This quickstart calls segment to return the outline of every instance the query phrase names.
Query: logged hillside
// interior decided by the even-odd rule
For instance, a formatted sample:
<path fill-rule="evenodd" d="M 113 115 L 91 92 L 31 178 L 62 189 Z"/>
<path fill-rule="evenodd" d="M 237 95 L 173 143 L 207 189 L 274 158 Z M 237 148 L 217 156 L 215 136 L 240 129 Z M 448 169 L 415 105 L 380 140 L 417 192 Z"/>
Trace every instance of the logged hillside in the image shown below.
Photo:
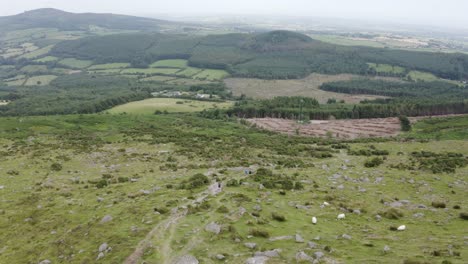
<path fill-rule="evenodd" d="M 124 15 L 108 14 L 82 13 L 80 14 L 72 13 L 50 8 L 45 8 L 25 12 L 17 15 L 0 17 L 0 31 L 4 31 L 21 30 L 33 28 L 56 28 L 62 30 L 88 30 L 91 26 L 112 29 L 137 30 L 153 30 L 157 29 L 159 24 L 169 22 L 158 20 Z"/>
<path fill-rule="evenodd" d="M 132 60 L 133 65 L 143 67 L 158 59 L 165 58 L 188 58 L 191 66 L 223 69 L 228 70 L 233 76 L 248 77 L 256 77 L 268 79 L 286 79 L 303 77 L 312 72 L 328 74 L 350 73 L 355 74 L 375 74 L 367 63 L 386 64 L 402 67 L 407 70 L 416 70 L 428 72 L 442 78 L 457 80 L 468 79 L 468 55 L 455 53 L 451 54 L 382 49 L 365 47 L 355 47 L 334 45 L 315 40 L 298 33 L 286 31 L 274 31 L 260 34 L 234 34 L 194 37 L 157 34 L 127 34 L 87 38 L 62 42 L 58 44 L 52 49 L 51 54 L 60 57 L 72 57 L 80 59 L 91 59 L 101 62 L 128 62 Z"/>

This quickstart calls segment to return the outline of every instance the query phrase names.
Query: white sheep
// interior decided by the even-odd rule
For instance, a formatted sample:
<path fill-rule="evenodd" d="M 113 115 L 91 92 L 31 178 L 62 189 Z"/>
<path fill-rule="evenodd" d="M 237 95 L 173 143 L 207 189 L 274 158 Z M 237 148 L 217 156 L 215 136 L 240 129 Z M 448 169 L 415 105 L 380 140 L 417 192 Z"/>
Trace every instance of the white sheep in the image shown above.
<path fill-rule="evenodd" d="M 325 206 L 329 206 L 329 203 L 325 201 L 326 202 L 323 202 L 324 207 Z"/>
<path fill-rule="evenodd" d="M 316 217 L 312 217 L 312 223 L 315 224 L 317 223 L 317 218 Z"/>
<path fill-rule="evenodd" d="M 402 225 L 398 227 L 397 230 L 400 231 L 404 231 L 406 228 L 406 226 L 404 225 Z"/>
<path fill-rule="evenodd" d="M 345 215 L 343 212 L 341 215 L 340 213 L 337 217 L 337 219 L 341 220 L 339 219 L 345 219 Z"/>

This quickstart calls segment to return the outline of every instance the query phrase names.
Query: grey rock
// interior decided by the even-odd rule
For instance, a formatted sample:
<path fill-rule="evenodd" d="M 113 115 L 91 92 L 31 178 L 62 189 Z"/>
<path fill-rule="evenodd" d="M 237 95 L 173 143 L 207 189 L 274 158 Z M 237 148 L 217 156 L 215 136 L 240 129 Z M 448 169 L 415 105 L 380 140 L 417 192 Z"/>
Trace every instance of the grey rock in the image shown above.
<path fill-rule="evenodd" d="M 318 236 L 313 239 L 317 241 L 318 241 L 322 238 L 319 236 Z"/>
<path fill-rule="evenodd" d="M 297 234 L 295 236 L 295 241 L 298 243 L 304 243 L 304 240 L 301 235 Z"/>
<path fill-rule="evenodd" d="M 103 252 L 100 252 L 98 255 L 96 260 L 98 260 L 104 258 L 104 256 L 105 256 Z"/>
<path fill-rule="evenodd" d="M 264 264 L 268 261 L 268 257 L 264 256 L 255 256 L 257 257 L 252 257 L 248 259 L 247 259 L 245 263 L 248 264 Z"/>
<path fill-rule="evenodd" d="M 216 222 L 211 222 L 210 224 L 206 225 L 205 230 L 205 231 L 210 232 L 215 234 L 219 234 L 221 230 L 221 226 L 215 223 Z"/>
<path fill-rule="evenodd" d="M 100 197 L 97 197 L 97 202 L 101 202 L 104 201 L 104 198 Z"/>
<path fill-rule="evenodd" d="M 279 249 L 273 249 L 275 250 L 271 250 L 262 252 L 258 251 L 260 252 L 255 252 L 254 256 L 256 257 L 261 256 L 272 258 L 273 257 L 279 257 L 279 253 L 283 250 Z"/>
<path fill-rule="evenodd" d="M 239 209 L 239 213 L 241 216 L 245 214 L 247 211 L 244 207 L 240 207 Z"/>
<path fill-rule="evenodd" d="M 420 209 L 427 209 L 427 206 L 423 205 L 424 204 L 421 204 L 417 205 L 417 208 Z"/>
<path fill-rule="evenodd" d="M 362 212 L 358 209 L 353 210 L 353 213 L 356 214 L 360 215 L 361 213 Z"/>
<path fill-rule="evenodd" d="M 244 243 L 244 246 L 248 248 L 253 249 L 257 247 L 257 244 L 255 243 Z"/>
<path fill-rule="evenodd" d="M 317 244 L 311 241 L 310 240 L 307 244 L 309 248 L 316 248 L 317 246 Z"/>
<path fill-rule="evenodd" d="M 394 207 L 402 207 L 403 205 L 404 204 L 398 201 L 396 201 L 391 203 L 390 202 L 389 206 Z"/>
<path fill-rule="evenodd" d="M 379 215 L 376 215 L 375 218 L 376 221 L 381 221 L 382 219 L 383 218 Z"/>
<path fill-rule="evenodd" d="M 293 239 L 293 236 L 280 236 L 276 237 L 273 237 L 269 239 L 269 241 L 273 241 L 288 240 Z"/>
<path fill-rule="evenodd" d="M 416 213 L 412 215 L 414 216 L 412 217 L 417 218 L 421 218 L 425 216 L 423 213 Z"/>
<path fill-rule="evenodd" d="M 314 253 L 314 258 L 317 259 L 322 259 L 320 258 L 324 257 L 324 253 L 320 251 Z"/>
<path fill-rule="evenodd" d="M 385 245 L 383 249 L 383 252 L 386 253 L 390 252 L 391 249 L 390 248 L 388 245 Z"/>
<path fill-rule="evenodd" d="M 225 259 L 225 256 L 221 254 L 217 254 L 216 257 L 216 259 L 221 260 Z"/>
<path fill-rule="evenodd" d="M 337 189 L 342 190 L 345 188 L 342 184 L 338 186 L 337 185 Z"/>
<path fill-rule="evenodd" d="M 343 233 L 342 238 L 347 240 L 351 240 L 352 237 L 350 235 L 344 234 Z"/>
<path fill-rule="evenodd" d="M 106 243 L 104 243 L 100 245 L 99 248 L 99 252 L 102 252 L 108 249 L 108 244 Z"/>
<path fill-rule="evenodd" d="M 50 260 L 46 259 L 47 260 L 43 260 L 38 263 L 40 264 L 51 264 L 52 262 Z"/>
<path fill-rule="evenodd" d="M 113 219 L 111 215 L 107 215 L 105 216 L 101 219 L 100 223 L 106 223 L 112 221 Z"/>
<path fill-rule="evenodd" d="M 194 256 L 190 255 L 184 255 L 186 256 L 182 256 L 176 259 L 172 264 L 199 264 L 199 262 Z"/>
<path fill-rule="evenodd" d="M 314 259 L 308 255 L 303 251 L 301 251 L 295 254 L 297 255 L 295 257 L 297 262 L 298 260 L 298 262 L 305 261 L 310 261 Z"/>

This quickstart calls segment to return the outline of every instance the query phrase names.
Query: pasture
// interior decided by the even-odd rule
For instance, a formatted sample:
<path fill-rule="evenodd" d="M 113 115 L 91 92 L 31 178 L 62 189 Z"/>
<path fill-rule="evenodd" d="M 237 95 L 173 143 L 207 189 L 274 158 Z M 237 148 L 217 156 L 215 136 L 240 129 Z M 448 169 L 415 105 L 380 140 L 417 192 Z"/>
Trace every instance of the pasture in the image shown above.
<path fill-rule="evenodd" d="M 40 76 L 35 76 L 29 77 L 25 83 L 23 84 L 26 86 L 36 86 L 34 85 L 40 86 L 49 85 L 51 81 L 55 80 L 58 76 L 54 75 L 38 75 Z"/>
<path fill-rule="evenodd" d="M 67 58 L 59 61 L 59 64 L 65 66 L 76 69 L 83 69 L 88 67 L 92 65 L 92 61 L 86 60 L 80 60 L 73 58 Z"/>
<path fill-rule="evenodd" d="M 200 112 L 206 109 L 212 109 L 216 108 L 221 109 L 228 108 L 234 104 L 231 102 L 216 102 L 202 101 L 181 99 L 169 98 L 153 98 L 140 101 L 131 102 L 126 104 L 117 106 L 105 112 L 113 114 L 127 113 L 132 114 L 154 114 L 156 111 L 172 113 Z"/>
<path fill-rule="evenodd" d="M 376 73 L 380 74 L 384 73 L 385 74 L 397 75 L 401 75 L 405 73 L 405 68 L 397 66 L 386 64 L 367 63 L 369 67 L 369 68 L 373 69 Z"/>
<path fill-rule="evenodd" d="M 279 96 L 299 96 L 314 97 L 321 103 L 326 103 L 328 99 L 333 98 L 340 100 L 344 100 L 348 103 L 357 103 L 363 100 L 368 99 L 383 98 L 382 96 L 360 95 L 350 95 L 346 94 L 323 91 L 318 88 L 325 82 L 342 81 L 351 80 L 357 78 L 361 78 L 361 76 L 348 74 L 332 75 L 316 74 L 314 73 L 303 79 L 285 80 L 266 80 L 251 78 L 229 78 L 224 81 L 228 88 L 232 91 L 235 96 L 239 96 L 243 94 L 249 97 L 259 99 L 270 99 Z M 395 78 L 384 78 L 390 80 L 400 80 Z"/>
<path fill-rule="evenodd" d="M 167 60 L 160 60 L 155 62 L 150 65 L 151 68 L 184 68 L 188 67 L 188 62 L 187 60 L 179 59 L 171 59 Z"/>
<path fill-rule="evenodd" d="M 117 69 L 121 69 L 130 67 L 130 63 L 108 63 L 106 64 L 99 64 L 93 65 L 89 67 L 88 66 L 88 70 L 100 70 Z"/>

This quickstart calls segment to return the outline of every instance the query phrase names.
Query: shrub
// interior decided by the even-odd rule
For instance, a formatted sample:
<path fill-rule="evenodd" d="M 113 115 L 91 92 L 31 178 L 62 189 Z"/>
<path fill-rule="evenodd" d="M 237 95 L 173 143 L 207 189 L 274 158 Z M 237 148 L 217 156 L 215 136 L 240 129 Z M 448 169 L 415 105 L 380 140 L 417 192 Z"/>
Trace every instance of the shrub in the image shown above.
<path fill-rule="evenodd" d="M 391 208 L 386 211 L 380 214 L 387 218 L 396 220 L 404 216 L 404 214 L 399 210 L 395 208 Z"/>
<path fill-rule="evenodd" d="M 461 212 L 463 213 L 459 213 L 461 214 L 459 215 L 461 219 L 466 220 L 468 220 L 468 212 Z"/>
<path fill-rule="evenodd" d="M 236 187 L 240 185 L 240 182 L 238 180 L 234 179 L 229 179 L 231 180 L 227 181 L 226 186 L 229 187 Z"/>
<path fill-rule="evenodd" d="M 402 132 L 403 131 L 410 131 L 411 129 L 411 124 L 409 120 L 406 116 L 400 116 L 399 118 Z"/>
<path fill-rule="evenodd" d="M 154 211 L 157 212 L 161 214 L 165 214 L 169 212 L 169 209 L 164 207 L 160 207 L 162 208 L 154 208 Z"/>
<path fill-rule="evenodd" d="M 433 201 L 431 205 L 435 208 L 446 208 L 446 204 L 443 202 L 437 201 Z"/>
<path fill-rule="evenodd" d="M 101 188 L 103 188 L 107 186 L 108 185 L 108 181 L 104 179 L 99 180 L 96 184 L 96 187 L 100 189 Z"/>
<path fill-rule="evenodd" d="M 129 178 L 127 177 L 118 177 L 118 182 L 121 183 L 128 182 L 129 180 Z"/>
<path fill-rule="evenodd" d="M 227 207 L 223 205 L 219 207 L 216 211 L 219 213 L 228 213 L 229 211 Z"/>
<path fill-rule="evenodd" d="M 457 205 L 453 206 L 453 210 L 454 209 L 458 210 L 462 208 L 461 207 L 460 205 Z"/>
<path fill-rule="evenodd" d="M 62 166 L 61 164 L 57 163 L 53 163 L 51 166 L 51 170 L 56 171 L 61 171 L 63 167 Z"/>
<path fill-rule="evenodd" d="M 374 157 L 376 158 L 373 158 L 369 160 L 367 160 L 364 164 L 364 166 L 368 168 L 375 167 L 376 167 L 382 164 L 383 163 L 383 159 L 378 157 Z"/>
<path fill-rule="evenodd" d="M 251 233 L 249 234 L 255 237 L 258 237 L 269 238 L 270 236 L 269 232 L 265 230 L 255 229 L 251 229 L 249 233 Z"/>
<path fill-rule="evenodd" d="M 191 177 L 186 181 L 184 181 L 181 185 L 181 189 L 193 189 L 201 187 L 209 184 L 209 180 L 208 177 L 200 173 L 198 173 Z"/>
<path fill-rule="evenodd" d="M 280 222 L 284 222 L 286 221 L 286 217 L 275 212 L 273 212 L 272 215 L 272 219 L 273 219 Z"/>

